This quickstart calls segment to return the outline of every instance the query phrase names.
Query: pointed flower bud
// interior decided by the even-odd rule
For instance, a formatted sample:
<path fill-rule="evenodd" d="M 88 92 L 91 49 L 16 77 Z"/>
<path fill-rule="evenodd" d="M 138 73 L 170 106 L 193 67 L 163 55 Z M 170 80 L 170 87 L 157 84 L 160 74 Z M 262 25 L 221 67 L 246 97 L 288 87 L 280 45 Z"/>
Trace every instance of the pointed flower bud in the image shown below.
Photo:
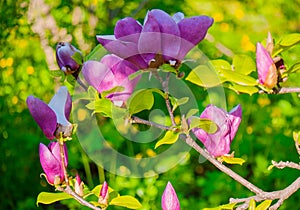
<path fill-rule="evenodd" d="M 61 42 L 57 44 L 56 49 L 56 57 L 59 67 L 63 72 L 67 74 L 71 74 L 79 70 L 80 64 L 76 62 L 77 61 L 72 58 L 76 52 L 80 60 L 80 57 L 82 61 L 81 64 L 83 61 L 83 57 L 81 52 L 72 45 L 69 43 L 65 42 Z"/>
<path fill-rule="evenodd" d="M 259 83 L 270 89 L 274 88 L 277 84 L 278 80 L 278 76 L 277 69 L 270 55 L 266 49 L 259 43 L 257 43 L 256 50 L 256 67 L 257 65 Z"/>
<path fill-rule="evenodd" d="M 102 186 L 100 191 L 100 195 L 98 200 L 98 204 L 99 203 L 103 205 L 106 206 L 108 205 L 109 193 L 108 189 L 108 185 L 106 181 L 105 180 Z"/>
<path fill-rule="evenodd" d="M 45 144 L 40 143 L 39 148 L 40 163 L 45 173 L 48 183 L 53 185 L 60 184 L 63 182 L 65 177 L 62 165 L 62 160 L 59 142 L 52 142 L 47 146 L 43 145 Z M 64 162 L 66 168 L 68 164 L 68 155 L 66 146 L 64 143 Z"/>
<path fill-rule="evenodd" d="M 178 198 L 174 189 L 170 182 L 168 182 L 166 187 L 163 193 L 162 198 L 162 209 L 165 210 L 180 210 L 180 204 Z"/>
<path fill-rule="evenodd" d="M 66 86 L 62 86 L 57 92 L 52 99 L 48 105 L 39 99 L 33 96 L 29 96 L 26 101 L 30 112 L 32 116 L 42 130 L 46 137 L 51 140 L 55 138 L 59 138 L 60 131 L 62 132 L 64 137 L 68 137 L 71 136 L 72 128 L 72 124 L 68 120 L 70 115 L 72 104 L 71 98 Z"/>
<path fill-rule="evenodd" d="M 217 107 L 213 105 L 208 105 L 202 113 L 201 112 L 200 118 L 208 119 L 212 121 L 216 124 L 218 128 L 216 132 L 212 134 L 210 134 L 199 128 L 195 128 L 192 130 L 197 138 L 203 143 L 207 150 L 212 156 L 216 157 L 224 155 L 230 153 L 230 146 L 233 139 L 234 138 L 240 124 L 242 115 L 242 110 L 240 104 L 235 107 L 228 113 L 224 110 Z"/>
<path fill-rule="evenodd" d="M 83 190 L 84 184 L 81 180 L 79 175 L 77 174 L 76 173 L 75 183 L 75 187 L 74 185 L 75 191 L 78 195 L 82 197 L 84 194 Z"/>

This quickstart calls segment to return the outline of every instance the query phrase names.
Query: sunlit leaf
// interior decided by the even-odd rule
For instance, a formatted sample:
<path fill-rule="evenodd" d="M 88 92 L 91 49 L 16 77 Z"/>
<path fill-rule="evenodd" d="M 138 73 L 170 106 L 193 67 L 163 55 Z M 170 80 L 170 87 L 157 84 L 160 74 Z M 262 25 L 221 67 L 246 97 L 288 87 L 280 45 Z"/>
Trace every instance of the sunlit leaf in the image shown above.
<path fill-rule="evenodd" d="M 76 52 L 71 56 L 74 61 L 79 64 L 82 65 L 83 61 L 83 58 L 81 53 L 77 52 Z"/>
<path fill-rule="evenodd" d="M 211 208 L 205 208 L 202 210 L 231 210 L 235 209 L 235 207 L 237 203 L 231 203 L 229 204 L 225 204 L 217 207 Z"/>
<path fill-rule="evenodd" d="M 233 61 L 234 71 L 244 75 L 247 75 L 254 71 L 256 71 L 256 65 L 252 58 L 250 56 L 244 55 L 235 55 L 233 59 Z"/>
<path fill-rule="evenodd" d="M 256 203 L 254 199 L 251 199 L 249 203 L 249 208 L 247 209 L 251 210 L 255 210 L 256 206 Z"/>
<path fill-rule="evenodd" d="M 118 107 L 117 107 L 108 99 L 104 98 L 100 98 L 100 99 L 95 100 L 86 105 L 87 108 L 91 110 L 94 110 L 94 113 L 101 113 L 103 116 L 112 118 L 113 116 L 113 115 L 117 114 L 121 116 L 125 116 L 124 115 L 126 111 L 125 109 Z"/>
<path fill-rule="evenodd" d="M 64 81 L 66 76 L 64 72 L 61 70 L 50 70 L 49 72 L 51 76 L 56 77 L 60 77 L 60 82 L 63 82 Z"/>
<path fill-rule="evenodd" d="M 173 105 L 173 107 L 172 111 L 175 111 L 177 107 L 178 107 L 185 104 L 189 101 L 189 97 L 185 97 L 178 99 L 174 97 L 170 97 L 172 105 Z"/>
<path fill-rule="evenodd" d="M 208 119 L 203 118 L 193 117 L 192 119 L 191 117 L 190 125 L 190 129 L 196 128 L 200 128 L 204 130 L 206 132 L 212 134 L 216 132 L 218 128 L 216 124 L 212 121 Z"/>
<path fill-rule="evenodd" d="M 158 141 L 155 146 L 155 149 L 160 146 L 164 144 L 174 144 L 178 139 L 180 133 L 179 132 L 167 131 L 163 138 Z"/>
<path fill-rule="evenodd" d="M 242 165 L 245 161 L 245 160 L 241 158 L 237 158 L 226 156 L 222 156 L 222 160 L 227 163 L 230 164 L 237 164 Z"/>
<path fill-rule="evenodd" d="M 226 80 L 240 85 L 249 86 L 256 86 L 257 84 L 257 80 L 247 75 L 245 75 L 238 73 L 234 71 L 228 70 L 222 70 L 222 72 L 220 73 Z"/>
<path fill-rule="evenodd" d="M 40 192 L 42 193 L 38 193 L 40 194 L 38 195 L 36 204 L 38 205 L 39 203 L 46 204 L 50 204 L 55 202 L 72 198 L 72 196 L 68 194 L 63 192 L 56 193 L 44 192 Z"/>
<path fill-rule="evenodd" d="M 139 70 L 133 73 L 128 76 L 129 80 L 133 80 L 134 79 L 140 75 L 148 71 L 143 70 Z"/>
<path fill-rule="evenodd" d="M 190 118 L 192 116 L 198 113 L 200 111 L 197 109 L 190 109 L 186 115 L 186 119 Z"/>
<path fill-rule="evenodd" d="M 227 83 L 229 84 L 224 83 L 224 87 L 228 88 L 234 91 L 239 94 L 240 93 L 246 93 L 250 95 L 254 95 L 253 94 L 258 92 L 260 90 L 257 87 L 253 86 L 246 86 L 240 85 L 233 83 Z"/>
<path fill-rule="evenodd" d="M 289 73 L 295 73 L 299 71 L 300 71 L 300 62 L 299 62 L 297 63 L 296 63 L 290 67 L 287 71 Z"/>
<path fill-rule="evenodd" d="M 267 210 L 271 204 L 272 202 L 272 200 L 266 200 L 264 201 L 258 205 L 255 209 L 256 210 Z"/>
<path fill-rule="evenodd" d="M 120 196 L 115 198 L 110 201 L 109 205 L 112 205 L 125 207 L 131 209 L 137 209 L 142 208 L 142 206 L 140 202 L 135 198 L 131 196 L 126 195 L 124 196 Z"/>
<path fill-rule="evenodd" d="M 74 87 L 76 82 L 77 82 L 77 81 L 73 75 L 69 74 L 67 76 L 66 74 L 66 79 L 68 83 Z"/>
<path fill-rule="evenodd" d="M 300 33 L 295 33 L 286 35 L 284 37 L 283 36 L 279 42 L 280 45 L 283 46 L 289 46 L 287 47 L 293 46 L 299 43 L 300 41 Z"/>
<path fill-rule="evenodd" d="M 98 44 L 95 48 L 93 48 L 92 52 L 90 54 L 86 56 L 85 61 L 89 60 L 93 60 L 100 61 L 101 59 L 104 55 L 105 53 L 105 49 L 104 51 L 102 45 Z"/>
<path fill-rule="evenodd" d="M 105 91 L 102 92 L 101 95 L 103 98 L 112 93 L 119 92 L 125 91 L 123 90 L 126 89 L 122 86 L 115 86 L 117 87 L 113 87 L 112 89 Z"/>
<path fill-rule="evenodd" d="M 98 197 L 100 195 L 100 191 L 102 187 L 102 184 L 95 186 L 91 191 L 92 193 Z M 116 192 L 115 190 L 110 187 L 108 187 L 108 191 L 109 193 Z"/>
<path fill-rule="evenodd" d="M 177 73 L 176 69 L 169 64 L 164 64 L 159 67 L 163 72 L 168 72 Z"/>
<path fill-rule="evenodd" d="M 154 103 L 153 90 L 151 89 L 142 89 L 132 94 L 132 96 L 128 99 L 127 103 L 129 108 L 128 109 L 130 115 L 140 112 L 144 110 L 150 110 L 152 107 Z"/>
<path fill-rule="evenodd" d="M 220 85 L 224 82 L 227 81 L 222 77 L 220 77 L 214 69 L 209 67 L 205 65 L 200 65 L 198 66 L 192 70 L 186 78 L 186 80 L 191 82 L 199 86 L 207 88 L 214 87 Z"/>
<path fill-rule="evenodd" d="M 210 62 L 215 69 L 216 70 L 219 72 L 223 71 L 224 70 L 232 70 L 232 68 L 229 62 L 225 60 L 219 59 L 217 60 L 211 60 Z"/>

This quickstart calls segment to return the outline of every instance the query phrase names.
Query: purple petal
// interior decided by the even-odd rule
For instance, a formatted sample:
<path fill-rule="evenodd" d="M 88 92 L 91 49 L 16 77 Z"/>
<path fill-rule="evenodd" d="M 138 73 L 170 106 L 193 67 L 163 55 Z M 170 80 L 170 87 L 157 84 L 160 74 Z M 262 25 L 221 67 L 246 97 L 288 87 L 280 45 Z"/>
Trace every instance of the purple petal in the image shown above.
<path fill-rule="evenodd" d="M 107 198 L 108 194 L 108 185 L 106 181 L 105 180 L 101 188 L 100 193 L 100 197 L 104 198 L 103 199 Z"/>
<path fill-rule="evenodd" d="M 184 14 L 182 12 L 178 12 L 176 13 L 172 16 L 173 20 L 177 23 L 176 24 L 180 22 L 180 21 L 184 19 Z"/>
<path fill-rule="evenodd" d="M 26 101 L 27 104 L 30 112 L 32 116 L 42 130 L 44 134 L 47 138 L 51 140 L 55 138 L 54 133 L 56 129 L 57 123 L 57 118 L 55 112 L 45 103 L 39 99 L 32 96 L 29 96 Z"/>
<path fill-rule="evenodd" d="M 152 15 L 150 11 L 149 11 L 146 16 L 144 20 L 144 24 L 140 37 L 138 44 L 138 48 L 140 55 L 141 53 L 147 64 L 148 64 L 150 60 L 154 58 L 156 54 L 162 54 L 161 43 L 161 38 L 160 27 L 158 22 L 154 16 Z"/>
<path fill-rule="evenodd" d="M 48 147 L 55 158 L 61 163 L 61 155 L 60 146 L 59 142 L 55 141 L 57 142 L 51 142 L 48 146 Z M 64 142 L 64 152 L 65 156 L 64 157 L 64 162 L 66 168 L 68 164 L 68 154 L 66 145 Z"/>
<path fill-rule="evenodd" d="M 75 52 L 79 52 L 81 55 L 81 52 L 69 43 L 65 42 L 59 42 L 56 48 L 56 56 L 57 62 L 61 70 L 64 67 L 68 67 L 72 70 L 76 70 L 79 68 L 79 64 L 74 60 L 73 60 L 71 56 L 73 56 Z"/>
<path fill-rule="evenodd" d="M 39 147 L 39 151 L 40 161 L 42 167 L 46 175 L 47 179 L 50 182 L 48 183 L 54 184 L 55 178 L 56 176 L 60 177 L 60 178 L 62 182 L 63 177 L 61 176 L 62 172 L 61 165 L 51 152 L 48 147 L 41 143 L 40 143 Z"/>
<path fill-rule="evenodd" d="M 137 44 L 139 39 L 140 34 L 142 30 L 142 28 L 141 24 L 134 19 L 129 17 L 127 17 L 117 22 L 115 27 L 114 32 L 116 39 L 119 39 L 123 41 L 132 42 Z"/>
<path fill-rule="evenodd" d="M 84 63 L 82 70 L 83 75 L 86 81 L 91 85 L 100 93 L 104 92 L 103 91 L 112 89 L 112 88 L 117 85 L 115 84 L 114 77 L 111 71 L 108 66 L 104 64 L 97 61 L 88 61 Z"/>
<path fill-rule="evenodd" d="M 69 109 L 71 107 L 67 107 L 67 112 L 65 112 L 66 108 L 66 106 L 70 106 L 70 104 L 67 105 L 67 102 L 69 95 L 67 87 L 63 86 L 61 87 L 60 87 L 56 94 L 53 97 L 48 105 L 55 113 L 56 114 L 57 122 L 58 123 L 65 126 L 69 125 L 71 123 L 67 120 L 66 116 L 66 113 L 70 112 Z"/>
<path fill-rule="evenodd" d="M 180 210 L 180 204 L 175 191 L 173 187 L 169 181 L 163 193 L 162 198 L 162 209 L 165 210 Z"/>
<path fill-rule="evenodd" d="M 167 60 L 171 58 L 175 58 L 179 52 L 181 39 L 180 36 L 180 32 L 178 27 L 175 21 L 170 15 L 163 11 L 158 9 L 154 9 L 149 12 L 149 15 L 154 17 L 158 23 L 161 34 L 161 40 L 162 54 Z"/>
<path fill-rule="evenodd" d="M 65 106 L 65 116 L 67 120 L 69 120 L 72 107 L 72 99 L 68 91 L 67 96 L 67 98 Z"/>
<path fill-rule="evenodd" d="M 209 27 L 213 24 L 213 20 L 211 17 L 205 16 L 195 16 L 197 17 L 186 18 L 181 20 L 178 24 L 179 29 L 180 31 L 180 35 L 184 40 L 188 41 L 181 44 L 181 47 L 180 52 L 178 56 L 179 58 L 183 58 L 188 52 L 204 38 L 206 34 Z"/>
<path fill-rule="evenodd" d="M 258 71 L 258 73 L 259 83 L 265 85 L 266 87 L 273 88 L 277 83 L 277 70 L 273 61 L 270 55 L 264 47 L 259 43 L 257 43 L 256 50 L 256 63 Z"/>
<path fill-rule="evenodd" d="M 235 107 L 229 112 L 229 116 L 228 117 L 231 123 L 230 128 L 231 126 L 230 131 L 231 129 L 230 133 L 230 136 L 231 140 L 234 138 L 239 127 L 241 121 L 242 115 L 242 109 L 240 104 Z"/>

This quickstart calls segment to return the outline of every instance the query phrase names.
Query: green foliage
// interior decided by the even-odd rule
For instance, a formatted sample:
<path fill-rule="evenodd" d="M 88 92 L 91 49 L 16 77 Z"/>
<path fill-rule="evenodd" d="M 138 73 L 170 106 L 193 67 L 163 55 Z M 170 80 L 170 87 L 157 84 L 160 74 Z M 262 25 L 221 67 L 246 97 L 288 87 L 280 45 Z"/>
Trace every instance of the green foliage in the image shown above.
<path fill-rule="evenodd" d="M 38 195 L 36 203 L 38 205 L 40 203 L 45 204 L 49 204 L 59 201 L 67 199 L 71 199 L 72 197 L 72 196 L 68 194 L 63 192 L 61 193 L 52 193 L 46 192 L 42 192 Z"/>
<path fill-rule="evenodd" d="M 164 144 L 173 144 L 178 140 L 180 132 L 179 134 L 179 132 L 167 131 L 164 136 L 164 137 L 159 140 L 156 144 L 155 147 L 155 149 Z"/>

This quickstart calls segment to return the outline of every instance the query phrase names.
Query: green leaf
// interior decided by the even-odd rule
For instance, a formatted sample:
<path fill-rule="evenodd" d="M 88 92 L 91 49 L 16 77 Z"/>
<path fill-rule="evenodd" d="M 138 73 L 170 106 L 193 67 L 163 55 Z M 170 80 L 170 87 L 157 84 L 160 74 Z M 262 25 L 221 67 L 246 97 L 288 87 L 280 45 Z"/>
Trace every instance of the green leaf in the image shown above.
<path fill-rule="evenodd" d="M 231 203 L 229 204 L 225 204 L 217 207 L 211 208 L 205 208 L 202 210 L 233 210 L 235 206 L 237 203 Z"/>
<path fill-rule="evenodd" d="M 241 158 L 237 158 L 225 156 L 222 156 L 222 160 L 227 163 L 230 164 L 237 164 L 242 165 L 245 161 L 245 160 Z"/>
<path fill-rule="evenodd" d="M 246 86 L 256 86 L 257 84 L 257 80 L 247 75 L 245 75 L 238 73 L 234 71 L 228 70 L 222 70 L 221 75 L 222 76 L 228 81 L 241 85 Z"/>
<path fill-rule="evenodd" d="M 225 60 L 219 59 L 215 60 L 211 60 L 210 62 L 211 64 L 215 69 L 216 70 L 219 72 L 223 71 L 224 70 L 230 70 L 231 72 L 232 68 L 229 62 Z"/>
<path fill-rule="evenodd" d="M 92 190 L 91 192 L 98 197 L 99 197 L 101 188 L 102 188 L 102 184 L 95 186 Z M 109 193 L 116 192 L 115 190 L 110 187 L 108 187 L 108 191 Z"/>
<path fill-rule="evenodd" d="M 289 73 L 295 73 L 299 71 L 300 71 L 300 62 L 299 62 L 297 63 L 296 63 L 290 67 L 287 71 Z"/>
<path fill-rule="evenodd" d="M 36 201 L 37 207 L 39 203 L 46 204 L 50 204 L 55 202 L 72 198 L 72 196 L 68 194 L 63 192 L 61 193 L 54 193 L 46 192 L 43 192 L 39 193 L 39 194 L 37 198 L 37 203 Z"/>
<path fill-rule="evenodd" d="M 236 55 L 233 57 L 233 61 L 234 71 L 244 75 L 247 75 L 254 71 L 256 71 L 256 65 L 252 58 L 250 56 L 244 55 Z"/>
<path fill-rule="evenodd" d="M 68 83 L 74 87 L 76 82 L 77 82 L 77 81 L 73 75 L 69 74 L 67 76 L 66 74 L 66 79 Z"/>
<path fill-rule="evenodd" d="M 129 80 L 133 80 L 134 79 L 140 75 L 148 71 L 143 70 L 139 70 L 133 73 L 128 76 Z"/>
<path fill-rule="evenodd" d="M 218 128 L 216 124 L 212 121 L 208 119 L 203 118 L 193 117 L 192 119 L 191 117 L 190 125 L 190 129 L 196 128 L 200 128 L 204 130 L 206 132 L 210 134 L 212 134 L 216 132 Z"/>
<path fill-rule="evenodd" d="M 190 109 L 186 115 L 186 119 L 190 118 L 192 116 L 198 113 L 200 111 L 197 109 Z"/>
<path fill-rule="evenodd" d="M 142 111 L 145 110 L 150 110 L 152 107 L 154 103 L 153 90 L 151 89 L 143 89 L 133 93 L 127 102 L 128 106 L 128 110 L 131 115 Z"/>
<path fill-rule="evenodd" d="M 83 61 L 83 57 L 81 53 L 79 52 L 75 52 L 71 57 L 74 61 L 80 65 L 82 65 Z"/>
<path fill-rule="evenodd" d="M 111 200 L 109 204 L 110 205 L 120 206 L 125 207 L 131 209 L 137 209 L 142 208 L 142 206 L 140 202 L 135 198 L 131 196 L 126 195 L 124 196 L 119 196 Z"/>
<path fill-rule="evenodd" d="M 249 203 L 249 210 L 255 210 L 256 206 L 256 203 L 254 199 L 251 199 Z"/>
<path fill-rule="evenodd" d="M 178 99 L 174 97 L 170 97 L 171 102 L 173 106 L 172 111 L 175 111 L 177 107 L 186 103 L 189 101 L 189 97 L 185 97 Z"/>
<path fill-rule="evenodd" d="M 56 77 L 61 77 L 60 82 L 63 82 L 64 81 L 66 76 L 64 72 L 61 70 L 50 70 L 49 72 L 51 76 Z"/>
<path fill-rule="evenodd" d="M 233 83 L 224 83 L 224 87 L 228 88 L 236 92 L 237 94 L 242 93 L 246 93 L 250 95 L 254 95 L 253 94 L 258 92 L 260 90 L 256 87 L 252 86 L 246 86 L 240 85 Z"/>
<path fill-rule="evenodd" d="M 155 149 L 160 146 L 164 144 L 174 144 L 178 139 L 180 133 L 179 132 L 167 131 L 163 138 L 158 141 L 155 146 Z"/>
<path fill-rule="evenodd" d="M 102 45 L 98 44 L 92 51 L 89 55 L 86 56 L 85 61 L 89 60 L 93 60 L 100 61 L 100 60 L 105 54 L 105 49 L 104 51 Z"/>
<path fill-rule="evenodd" d="M 212 68 L 207 67 L 209 66 L 204 65 L 200 65 L 198 66 L 192 70 L 186 78 L 186 80 L 191 82 L 199 86 L 207 88 L 214 87 L 222 84 L 222 83 L 226 81 L 224 78 L 219 76 L 218 73 Z"/>
<path fill-rule="evenodd" d="M 292 33 L 294 34 L 290 34 L 286 35 L 280 39 L 282 40 L 279 41 L 279 43 L 281 46 L 290 47 L 295 45 L 299 43 L 300 41 L 300 33 Z"/>
<path fill-rule="evenodd" d="M 94 113 L 99 113 L 103 114 L 103 116 L 111 118 L 113 118 L 113 115 L 118 114 L 120 118 L 125 115 L 126 111 L 125 109 L 118 107 L 117 107 L 108 99 L 104 98 L 100 98 L 87 104 L 86 107 L 91 110 L 94 110 Z"/>
<path fill-rule="evenodd" d="M 273 200 L 266 200 L 264 201 L 258 205 L 255 209 L 256 210 L 267 210 L 270 205 L 271 205 L 272 201 Z"/>
<path fill-rule="evenodd" d="M 177 73 L 176 69 L 169 64 L 164 64 L 160 66 L 159 69 L 160 69 L 164 72 L 168 72 Z"/>
<path fill-rule="evenodd" d="M 104 98 L 108 95 L 112 93 L 119 92 L 125 91 L 123 90 L 126 89 L 122 86 L 115 86 L 117 87 L 113 87 L 112 89 L 105 91 L 104 90 L 101 94 L 101 96 Z"/>

